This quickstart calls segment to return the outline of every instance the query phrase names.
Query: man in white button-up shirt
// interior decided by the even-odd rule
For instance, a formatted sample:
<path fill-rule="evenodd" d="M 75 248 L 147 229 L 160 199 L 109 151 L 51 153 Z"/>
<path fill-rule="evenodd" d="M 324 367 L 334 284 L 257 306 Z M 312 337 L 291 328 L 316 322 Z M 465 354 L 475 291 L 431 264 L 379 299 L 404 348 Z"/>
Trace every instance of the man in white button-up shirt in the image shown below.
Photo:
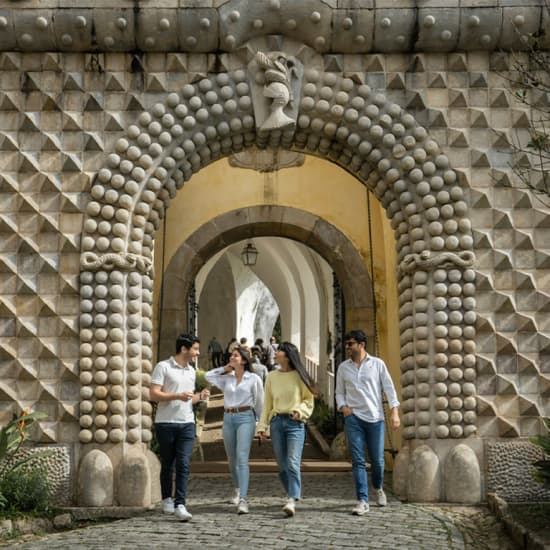
<path fill-rule="evenodd" d="M 382 389 L 386 394 L 390 409 L 390 425 L 393 430 L 401 426 L 398 409 L 399 403 L 394 386 L 385 363 L 379 358 L 370 355 L 366 352 L 367 336 L 362 330 L 354 330 L 345 335 L 346 352 L 350 358 L 339 365 L 336 376 L 336 402 L 338 410 L 344 414 L 345 431 L 352 459 L 352 467 L 358 503 L 352 513 L 356 515 L 362 515 L 369 511 L 368 496 L 368 484 L 365 466 L 365 448 L 368 449 L 372 467 L 372 481 L 377 494 L 377 504 L 384 507 L 387 501 L 383 489 L 384 461 L 384 415 Z"/>

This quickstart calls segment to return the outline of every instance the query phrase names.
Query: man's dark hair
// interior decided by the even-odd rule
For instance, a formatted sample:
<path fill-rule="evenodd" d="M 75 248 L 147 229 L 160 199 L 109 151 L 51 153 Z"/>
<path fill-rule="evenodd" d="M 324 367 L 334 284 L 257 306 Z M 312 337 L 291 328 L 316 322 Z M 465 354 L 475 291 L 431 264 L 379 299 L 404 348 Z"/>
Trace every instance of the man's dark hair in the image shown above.
<path fill-rule="evenodd" d="M 365 348 L 366 350 L 367 342 L 368 338 L 366 334 L 363 330 L 350 330 L 344 337 L 345 341 L 353 339 L 354 340 L 359 343 L 363 343 L 365 344 Z"/>
<path fill-rule="evenodd" d="M 200 343 L 199 338 L 195 336 L 186 334 L 182 334 L 177 337 L 176 343 L 176 354 L 180 353 L 182 347 L 189 349 L 196 343 Z"/>

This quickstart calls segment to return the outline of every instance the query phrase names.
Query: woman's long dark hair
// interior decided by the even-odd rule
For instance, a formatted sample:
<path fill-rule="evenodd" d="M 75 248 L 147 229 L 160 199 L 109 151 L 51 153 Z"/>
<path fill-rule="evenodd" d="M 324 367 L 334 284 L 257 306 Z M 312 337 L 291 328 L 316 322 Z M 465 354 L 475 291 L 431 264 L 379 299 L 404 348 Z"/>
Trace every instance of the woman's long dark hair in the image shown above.
<path fill-rule="evenodd" d="M 240 355 L 243 360 L 243 364 L 244 370 L 252 372 L 251 371 L 251 358 L 249 353 L 243 348 L 239 346 L 232 351 L 237 351 Z"/>
<path fill-rule="evenodd" d="M 283 351 L 288 359 L 290 368 L 297 371 L 301 379 L 315 397 L 318 393 L 317 385 L 311 377 L 302 363 L 299 352 L 296 346 L 289 342 L 283 342 L 279 345 L 278 350 Z"/>

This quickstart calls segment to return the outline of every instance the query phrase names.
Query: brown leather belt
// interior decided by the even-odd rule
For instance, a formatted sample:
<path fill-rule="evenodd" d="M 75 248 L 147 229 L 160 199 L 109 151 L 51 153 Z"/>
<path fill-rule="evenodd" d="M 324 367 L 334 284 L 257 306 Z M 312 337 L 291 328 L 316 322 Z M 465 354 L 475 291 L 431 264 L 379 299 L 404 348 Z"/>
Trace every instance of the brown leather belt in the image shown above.
<path fill-rule="evenodd" d="M 248 411 L 253 409 L 252 408 L 251 406 L 244 406 L 246 407 L 242 407 L 228 408 L 224 409 L 224 412 L 227 413 L 236 413 Z"/>

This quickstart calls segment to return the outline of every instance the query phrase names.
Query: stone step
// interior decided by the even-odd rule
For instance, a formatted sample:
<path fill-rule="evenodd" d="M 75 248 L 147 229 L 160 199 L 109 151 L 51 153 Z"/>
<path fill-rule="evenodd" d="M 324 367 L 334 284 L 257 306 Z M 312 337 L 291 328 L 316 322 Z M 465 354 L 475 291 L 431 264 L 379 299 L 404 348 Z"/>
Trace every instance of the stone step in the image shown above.
<path fill-rule="evenodd" d="M 222 439 L 214 441 L 206 442 L 201 442 L 203 460 L 214 461 L 227 459 Z M 271 443 L 269 440 L 260 445 L 257 437 L 252 444 L 250 456 L 251 460 L 266 460 L 264 459 L 274 460 L 274 455 Z M 324 459 L 324 455 L 319 450 L 317 446 L 308 441 L 304 446 L 302 455 L 305 460 L 320 460 Z"/>
<path fill-rule="evenodd" d="M 321 472 L 351 472 L 351 463 L 343 461 L 311 460 L 304 460 L 301 465 L 301 470 L 304 473 Z M 203 462 L 197 461 L 192 461 L 191 466 L 191 472 L 195 474 L 204 473 L 209 473 L 228 474 L 228 464 L 226 460 L 218 460 L 216 461 L 207 461 Z M 251 460 L 249 463 L 251 473 L 274 472 L 278 472 L 277 463 L 273 460 Z"/>
<path fill-rule="evenodd" d="M 222 393 L 221 394 L 211 396 L 208 402 L 208 407 L 206 415 L 206 425 L 213 423 L 221 422 L 223 420 L 224 408 L 224 402 Z"/>
<path fill-rule="evenodd" d="M 222 393 L 212 394 L 209 400 L 205 420 L 200 437 L 201 449 L 195 449 L 192 460 L 193 463 L 204 461 L 213 462 L 226 461 L 226 455 L 223 440 L 222 428 L 223 424 L 224 404 L 223 394 Z M 255 438 L 252 445 L 250 456 L 251 461 L 272 461 L 274 464 L 274 455 L 270 439 L 260 445 L 259 438 Z M 302 455 L 304 460 L 309 461 L 321 461 L 326 458 L 308 432 Z"/>

